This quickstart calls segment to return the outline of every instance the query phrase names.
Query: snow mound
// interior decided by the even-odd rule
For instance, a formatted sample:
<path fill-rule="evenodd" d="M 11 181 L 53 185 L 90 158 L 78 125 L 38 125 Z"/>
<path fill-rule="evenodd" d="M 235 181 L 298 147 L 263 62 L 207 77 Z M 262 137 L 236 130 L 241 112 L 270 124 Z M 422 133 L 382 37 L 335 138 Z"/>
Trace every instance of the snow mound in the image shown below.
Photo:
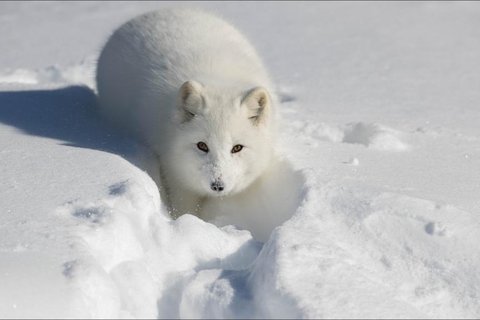
<path fill-rule="evenodd" d="M 403 141 L 403 134 L 399 131 L 380 124 L 374 123 L 354 122 L 343 125 L 335 125 L 324 123 L 317 123 L 306 121 L 296 120 L 292 125 L 291 130 L 296 130 L 292 134 L 303 140 L 307 141 L 310 146 L 318 147 L 318 142 L 325 141 L 337 143 L 358 144 L 362 145 L 370 149 L 386 151 L 406 151 L 411 148 L 407 143 Z"/>
<path fill-rule="evenodd" d="M 10 84 L 14 83 L 21 84 L 37 84 L 39 81 L 37 75 L 37 73 L 33 71 L 25 69 L 18 69 L 14 70 L 7 70 L 1 73 L 0 76 L 0 84 Z"/>
<path fill-rule="evenodd" d="M 389 151 L 404 151 L 409 149 L 409 146 L 401 140 L 401 133 L 395 130 L 378 124 L 358 122 L 359 123 L 351 123 L 347 125 L 343 131 L 343 137 L 342 142 L 349 143 L 357 143 L 373 149 Z"/>
<path fill-rule="evenodd" d="M 75 244 L 77 251 L 85 253 L 82 257 L 63 263 L 63 273 L 76 291 L 75 310 L 83 310 L 82 315 L 88 317 L 107 317 L 111 318 L 124 317 L 148 318 L 163 317 L 188 317 L 197 312 L 198 307 L 196 302 L 192 301 L 196 284 L 202 276 L 202 270 L 207 269 L 236 270 L 245 269 L 256 257 L 261 245 L 253 239 L 248 231 L 240 231 L 230 226 L 220 229 L 191 215 L 184 215 L 173 222 L 161 206 L 157 186 L 145 175 L 143 183 L 123 181 L 110 186 L 105 196 L 92 203 L 84 203 L 76 201 L 69 202 L 57 209 L 57 214 L 67 220 L 76 236 Z M 210 311 L 207 315 L 216 315 Z"/>
<path fill-rule="evenodd" d="M 54 65 L 43 68 L 31 70 L 30 69 L 20 68 L 11 70 L 7 69 L 0 72 L 0 85 L 35 85 L 42 84 L 42 86 L 52 86 L 81 84 L 86 85 L 90 88 L 95 88 L 95 82 L 94 76 L 95 72 L 95 62 L 93 58 L 83 59 L 80 63 L 71 64 L 64 66 Z"/>

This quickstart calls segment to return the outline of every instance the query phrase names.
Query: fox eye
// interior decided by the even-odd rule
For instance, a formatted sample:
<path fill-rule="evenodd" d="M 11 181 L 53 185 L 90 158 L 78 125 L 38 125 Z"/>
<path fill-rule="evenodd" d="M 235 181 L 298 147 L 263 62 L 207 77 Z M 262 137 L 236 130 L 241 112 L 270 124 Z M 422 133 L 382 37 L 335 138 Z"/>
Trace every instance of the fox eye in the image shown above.
<path fill-rule="evenodd" d="M 237 144 L 239 145 L 236 145 L 232 148 L 231 153 L 235 153 L 239 152 L 243 149 L 243 145 Z"/>
<path fill-rule="evenodd" d="M 209 149 L 206 143 L 202 142 L 198 142 L 197 144 L 197 148 L 202 151 L 206 153 L 210 150 Z"/>

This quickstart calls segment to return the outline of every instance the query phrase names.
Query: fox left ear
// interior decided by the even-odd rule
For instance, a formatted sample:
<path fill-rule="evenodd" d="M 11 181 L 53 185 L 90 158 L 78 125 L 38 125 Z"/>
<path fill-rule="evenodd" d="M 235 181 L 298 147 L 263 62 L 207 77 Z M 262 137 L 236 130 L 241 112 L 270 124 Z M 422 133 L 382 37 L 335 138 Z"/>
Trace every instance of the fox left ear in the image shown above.
<path fill-rule="evenodd" d="M 261 87 L 257 87 L 252 89 L 246 94 L 242 100 L 241 105 L 248 109 L 248 117 L 254 125 L 258 125 L 264 122 L 268 116 L 270 112 L 271 104 L 271 100 L 270 96 L 268 92 L 265 88 Z"/>
<path fill-rule="evenodd" d="M 196 115 L 202 112 L 204 105 L 204 101 L 202 93 L 203 86 L 199 83 L 195 81 L 191 80 L 186 82 L 180 87 L 177 99 L 178 114 L 177 115 L 181 123 L 190 121 Z"/>

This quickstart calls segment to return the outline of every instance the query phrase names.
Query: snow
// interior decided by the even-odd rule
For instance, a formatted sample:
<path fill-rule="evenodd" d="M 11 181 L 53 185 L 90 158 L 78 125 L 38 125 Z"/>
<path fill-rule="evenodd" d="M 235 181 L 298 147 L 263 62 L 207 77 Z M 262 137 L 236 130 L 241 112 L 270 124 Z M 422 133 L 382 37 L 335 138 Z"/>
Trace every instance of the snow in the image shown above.
<path fill-rule="evenodd" d="M 203 2 L 199 3 L 133 2 L 0 2 L 0 28 L 3 32 L 0 62 L 0 281 L 0 318 L 369 318 L 480 318 L 480 226 L 478 193 L 480 189 L 480 72 L 480 4 L 473 2 L 325 2 L 315 3 L 299 2 Z M 258 50 L 277 85 L 282 119 L 279 153 L 281 160 L 270 167 L 272 178 L 260 181 L 261 194 L 243 194 L 209 206 L 213 221 L 203 221 L 189 214 L 172 221 L 161 200 L 156 183 L 158 172 L 152 152 L 98 117 L 95 107 L 94 63 L 106 38 L 120 24 L 139 13 L 172 5 L 204 7 L 223 16 L 246 34 Z"/>

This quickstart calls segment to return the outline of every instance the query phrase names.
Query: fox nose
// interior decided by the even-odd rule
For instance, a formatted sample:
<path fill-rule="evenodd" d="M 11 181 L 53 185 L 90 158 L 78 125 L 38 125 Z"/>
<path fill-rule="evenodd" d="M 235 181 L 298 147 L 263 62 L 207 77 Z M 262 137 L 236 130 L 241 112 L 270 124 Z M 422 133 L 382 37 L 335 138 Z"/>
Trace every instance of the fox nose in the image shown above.
<path fill-rule="evenodd" d="M 214 191 L 220 192 L 224 190 L 224 185 L 223 181 L 219 180 L 215 180 L 215 181 L 211 183 L 211 189 Z"/>

